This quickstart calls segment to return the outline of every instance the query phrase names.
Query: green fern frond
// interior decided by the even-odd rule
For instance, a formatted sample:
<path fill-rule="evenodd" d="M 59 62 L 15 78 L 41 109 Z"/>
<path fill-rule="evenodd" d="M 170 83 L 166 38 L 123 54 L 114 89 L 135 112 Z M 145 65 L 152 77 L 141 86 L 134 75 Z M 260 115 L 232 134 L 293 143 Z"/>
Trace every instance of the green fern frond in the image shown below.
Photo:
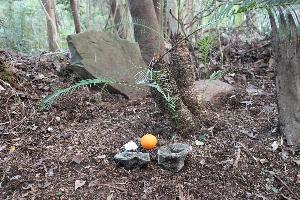
<path fill-rule="evenodd" d="M 212 50 L 214 43 L 214 39 L 213 37 L 208 35 L 203 37 L 198 41 L 198 45 L 200 56 L 199 55 L 201 62 L 203 62 L 206 66 L 208 58 L 208 57 Z"/>
<path fill-rule="evenodd" d="M 156 70 L 148 69 L 149 73 L 148 82 L 146 85 L 153 88 L 158 91 L 161 95 L 164 101 L 165 105 L 165 107 L 169 110 L 171 114 L 173 119 L 176 120 L 177 116 L 176 105 L 176 101 L 172 95 L 172 93 L 168 87 L 166 86 L 169 81 L 169 76 L 167 71 L 165 70 Z"/>
<path fill-rule="evenodd" d="M 113 80 L 105 78 L 98 78 L 96 79 L 90 79 L 82 80 L 79 82 L 67 88 L 61 89 L 56 90 L 54 93 L 46 97 L 39 102 L 38 106 L 39 110 L 43 110 L 49 108 L 54 102 L 58 97 L 68 94 L 74 91 L 75 90 L 85 86 L 88 86 L 103 85 L 102 88 L 103 90 L 107 84 L 112 84 L 117 82 Z"/>
<path fill-rule="evenodd" d="M 215 71 L 210 75 L 210 79 L 208 80 L 217 80 L 223 77 L 224 75 L 224 71 L 222 70 L 217 70 L 219 71 Z"/>
<path fill-rule="evenodd" d="M 206 27 L 220 23 L 221 23 L 224 18 L 228 18 L 242 13 L 254 11 L 263 13 L 274 18 L 277 29 L 280 29 L 283 25 L 289 28 L 291 24 L 291 20 L 289 20 L 289 16 L 292 16 L 293 21 L 297 27 L 300 25 L 300 0 L 247 0 L 240 2 L 239 0 L 235 0 L 227 3 L 221 3 L 217 5 L 218 9 L 215 13 L 215 17 L 206 24 L 201 26 L 201 28 Z"/>
<path fill-rule="evenodd" d="M 134 87 L 138 89 L 143 89 L 133 85 L 132 85 L 122 82 L 117 81 L 107 78 L 98 78 L 94 79 L 90 79 L 82 80 L 69 87 L 63 89 L 59 89 L 57 90 L 52 94 L 46 97 L 39 102 L 38 107 L 40 111 L 49 108 L 54 102 L 57 98 L 70 93 L 77 89 L 78 89 L 85 86 L 90 86 L 101 85 L 102 87 L 102 91 L 105 90 L 106 86 L 112 84 L 119 84 L 130 87 Z M 154 88 L 156 90 L 161 94 L 166 104 L 167 108 L 169 108 L 172 113 L 176 113 L 176 103 L 172 96 L 171 96 L 169 92 L 164 90 L 159 82 L 166 81 L 167 77 L 162 73 L 161 72 L 161 76 L 159 76 L 155 82 L 152 78 L 156 75 L 152 75 L 156 73 L 151 70 L 147 70 L 146 72 L 140 72 L 136 75 L 142 76 L 137 78 L 139 82 L 135 83 L 138 85 L 143 85 Z"/>

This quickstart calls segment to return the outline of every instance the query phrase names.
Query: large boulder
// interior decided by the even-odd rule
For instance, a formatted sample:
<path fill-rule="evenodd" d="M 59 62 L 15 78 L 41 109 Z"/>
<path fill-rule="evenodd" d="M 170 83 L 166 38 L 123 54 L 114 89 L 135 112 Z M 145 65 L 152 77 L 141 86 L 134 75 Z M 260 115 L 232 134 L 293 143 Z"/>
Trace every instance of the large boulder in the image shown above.
<path fill-rule="evenodd" d="M 142 58 L 138 44 L 117 38 L 109 33 L 96 31 L 89 31 L 78 34 L 68 36 L 67 39 L 71 55 L 71 64 L 73 68 L 83 79 L 92 78 L 97 78 L 102 77 L 124 82 L 124 84 L 118 84 L 112 85 L 115 90 L 115 92 L 123 94 L 127 97 L 133 99 L 144 97 L 149 93 L 146 87 L 144 87 L 135 85 L 135 76 L 147 67 Z"/>

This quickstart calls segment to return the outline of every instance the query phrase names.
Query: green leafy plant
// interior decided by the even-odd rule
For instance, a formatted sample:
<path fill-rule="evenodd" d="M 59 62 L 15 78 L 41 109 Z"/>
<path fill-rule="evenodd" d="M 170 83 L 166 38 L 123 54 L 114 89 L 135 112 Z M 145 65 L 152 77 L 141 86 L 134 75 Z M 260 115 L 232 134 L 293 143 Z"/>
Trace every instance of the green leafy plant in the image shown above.
<path fill-rule="evenodd" d="M 155 71 L 150 69 L 150 74 L 149 81 L 151 81 L 147 84 L 146 85 L 155 89 L 161 94 L 164 100 L 165 106 L 171 113 L 173 118 L 175 119 L 177 115 L 176 108 L 176 102 L 174 98 L 172 97 L 171 93 L 172 92 L 167 89 L 169 88 L 163 87 L 164 83 L 169 81 L 168 78 L 167 72 L 165 71 L 159 70 L 161 71 Z"/>
<path fill-rule="evenodd" d="M 67 88 L 61 89 L 56 90 L 54 93 L 46 97 L 39 102 L 38 106 L 39 110 L 43 110 L 49 108 L 54 102 L 58 97 L 68 94 L 74 91 L 75 90 L 85 86 L 89 86 L 102 85 L 102 89 L 103 91 L 108 84 L 118 83 L 115 81 L 110 79 L 102 78 L 98 78 L 96 79 L 88 79 L 82 80 Z"/>
<path fill-rule="evenodd" d="M 206 76 L 208 72 L 208 59 L 211 52 L 213 48 L 214 44 L 214 38 L 212 36 L 208 35 L 209 36 L 205 36 L 200 39 L 197 44 L 198 44 L 199 54 L 200 61 L 204 64 L 204 72 Z"/>
<path fill-rule="evenodd" d="M 94 79 L 88 79 L 82 80 L 69 87 L 63 89 L 59 89 L 50 95 L 41 100 L 38 104 L 38 106 L 39 110 L 43 110 L 48 108 L 54 103 L 56 99 L 62 96 L 70 93 L 77 89 L 87 86 L 93 86 L 98 85 L 102 87 L 102 91 L 104 91 L 107 85 L 114 84 L 119 84 L 124 85 L 130 87 L 137 87 L 134 85 L 132 85 L 122 82 L 107 78 L 98 78 Z M 174 113 L 174 118 L 176 115 L 176 103 L 174 99 L 170 94 L 169 92 L 164 90 L 161 86 L 161 81 L 165 80 L 165 75 L 164 77 L 163 73 L 155 72 L 151 70 L 147 70 L 142 72 L 137 75 L 139 75 L 137 83 L 137 85 L 143 85 L 151 87 L 158 91 L 162 96 L 166 105 L 167 108 L 173 113 Z"/>
<path fill-rule="evenodd" d="M 296 25 L 299 25 L 300 17 L 300 10 L 299 12 L 300 0 L 246 0 L 241 2 L 239 1 L 232 1 L 224 4 L 216 11 L 216 15 L 215 20 L 210 21 L 210 24 L 216 23 L 220 23 L 223 19 L 246 12 L 257 11 L 269 17 L 273 17 L 275 19 L 277 28 L 281 27 L 283 21 L 286 25 L 290 26 L 290 21 L 288 16 L 291 15 Z"/>
<path fill-rule="evenodd" d="M 208 58 L 210 53 L 211 53 L 214 43 L 214 38 L 211 36 L 205 36 L 203 37 L 199 40 L 197 44 L 198 44 L 199 51 L 200 55 L 200 60 L 205 64 L 209 63 L 208 62 Z"/>
<path fill-rule="evenodd" d="M 210 75 L 210 79 L 208 80 L 217 80 L 223 77 L 224 75 L 224 71 L 222 70 L 217 70 L 219 71 L 215 71 Z"/>

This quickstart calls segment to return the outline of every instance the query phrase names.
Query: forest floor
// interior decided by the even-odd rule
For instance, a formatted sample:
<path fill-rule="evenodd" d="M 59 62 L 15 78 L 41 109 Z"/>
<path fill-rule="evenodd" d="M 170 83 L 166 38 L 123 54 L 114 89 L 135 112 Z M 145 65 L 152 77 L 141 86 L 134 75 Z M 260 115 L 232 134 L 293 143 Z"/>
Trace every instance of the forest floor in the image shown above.
<path fill-rule="evenodd" d="M 16 78 L 10 86 L 1 81 L 0 103 L 0 199 L 152 199 L 177 199 L 181 200 L 204 199 L 300 199 L 300 155 L 287 146 L 277 130 L 278 123 L 275 97 L 274 72 L 269 65 L 270 51 L 268 46 L 264 47 L 252 45 L 233 48 L 225 55 L 229 58 L 224 66 L 226 74 L 223 80 L 231 83 L 236 88 L 235 93 L 222 98 L 219 103 L 208 108 L 210 119 L 204 119 L 203 133 L 205 137 L 204 145 L 197 146 L 195 142 L 199 136 L 191 134 L 189 138 L 183 140 L 172 128 L 170 121 L 162 115 L 151 98 L 136 100 L 127 100 L 115 95 L 101 94 L 97 91 L 84 88 L 59 98 L 47 111 L 37 111 L 37 102 L 58 88 L 70 86 L 77 78 L 69 72 L 67 59 L 51 55 L 29 56 L 8 52 L 1 52 L 0 57 Z M 177 174 L 158 167 L 154 159 L 145 169 L 126 170 L 116 165 L 112 158 L 126 142 L 139 139 L 143 134 L 149 132 L 157 135 L 161 146 L 175 141 L 189 143 L 193 148 L 186 161 L 184 168 Z M 75 189 L 75 183 L 81 187 Z"/>

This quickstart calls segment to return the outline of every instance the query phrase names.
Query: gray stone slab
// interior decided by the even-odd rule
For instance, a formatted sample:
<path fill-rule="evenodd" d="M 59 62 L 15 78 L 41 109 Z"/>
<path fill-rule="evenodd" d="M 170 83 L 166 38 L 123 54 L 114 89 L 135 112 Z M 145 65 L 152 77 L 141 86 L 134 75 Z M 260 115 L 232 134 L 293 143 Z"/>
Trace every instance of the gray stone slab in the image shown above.
<path fill-rule="evenodd" d="M 148 88 L 146 87 L 135 85 L 135 75 L 139 72 L 146 69 L 147 67 L 142 58 L 138 44 L 117 38 L 110 34 L 105 32 L 93 31 L 90 31 L 68 36 L 67 40 L 71 54 L 71 64 L 74 70 L 84 79 L 88 78 L 101 77 L 110 78 L 114 80 L 121 81 L 128 85 L 132 85 L 132 87 L 119 84 L 112 85 L 116 90 L 131 99 L 142 98 L 148 94 Z"/>
<path fill-rule="evenodd" d="M 117 165 L 122 166 L 127 169 L 142 168 L 147 166 L 150 161 L 150 155 L 149 153 L 137 152 L 128 151 L 124 151 L 119 153 L 114 156 L 114 159 L 117 164 Z"/>

